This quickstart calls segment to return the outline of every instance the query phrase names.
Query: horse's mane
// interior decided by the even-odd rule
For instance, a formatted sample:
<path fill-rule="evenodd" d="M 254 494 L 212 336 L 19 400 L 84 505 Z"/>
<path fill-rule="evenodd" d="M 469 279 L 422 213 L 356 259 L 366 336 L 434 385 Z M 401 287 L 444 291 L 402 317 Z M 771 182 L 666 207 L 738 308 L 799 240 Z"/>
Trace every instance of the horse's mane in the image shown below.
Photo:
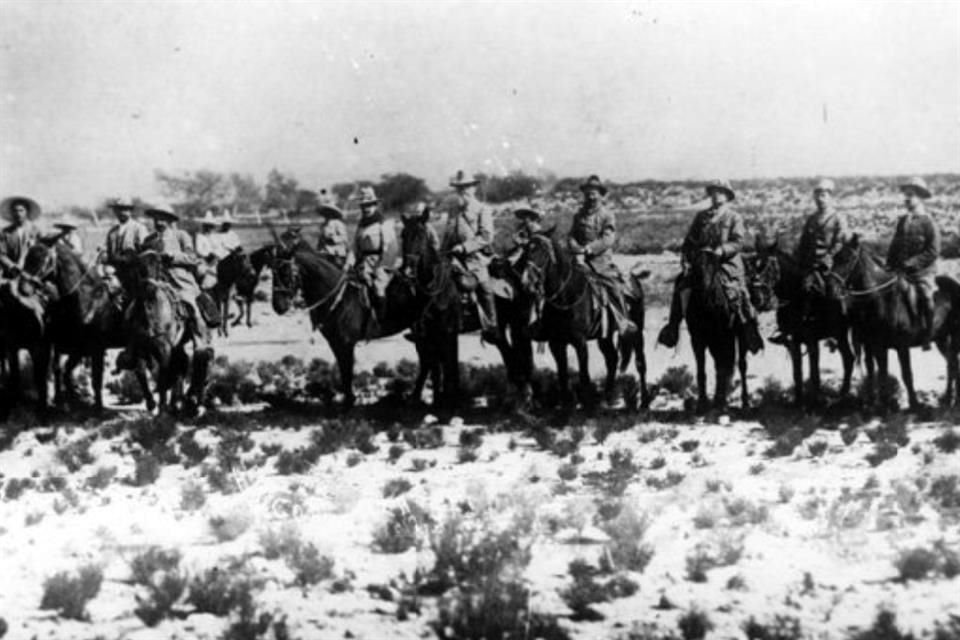
<path fill-rule="evenodd" d="M 323 255 L 313 249 L 303 248 L 294 251 L 293 255 L 302 268 L 309 272 L 308 275 L 321 277 L 325 279 L 333 279 L 338 278 L 343 271 Z"/>

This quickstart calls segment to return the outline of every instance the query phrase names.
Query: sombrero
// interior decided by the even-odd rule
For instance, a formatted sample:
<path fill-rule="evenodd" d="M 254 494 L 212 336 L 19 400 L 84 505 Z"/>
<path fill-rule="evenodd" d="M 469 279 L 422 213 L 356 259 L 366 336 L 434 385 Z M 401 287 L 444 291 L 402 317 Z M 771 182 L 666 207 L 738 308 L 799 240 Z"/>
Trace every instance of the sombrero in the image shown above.
<path fill-rule="evenodd" d="M 920 177 L 913 177 L 906 182 L 900 185 L 901 191 L 907 192 L 912 191 L 918 195 L 921 199 L 929 199 L 932 195 L 924 179 Z"/>
<path fill-rule="evenodd" d="M 22 196 L 15 196 L 4 199 L 0 204 L 0 217 L 7 221 L 11 220 L 12 211 L 15 205 L 20 204 L 25 205 L 27 209 L 27 220 L 34 220 L 39 218 L 42 213 L 42 209 L 37 202 L 30 198 Z"/>
<path fill-rule="evenodd" d="M 450 180 L 449 185 L 455 188 L 462 188 L 479 185 L 479 180 L 473 178 L 467 179 L 462 169 L 458 170 L 456 175 Z"/>
<path fill-rule="evenodd" d="M 107 206 L 112 209 L 127 210 L 133 210 L 135 206 L 131 198 L 117 197 L 108 201 Z"/>
<path fill-rule="evenodd" d="M 597 175 L 592 175 L 578 188 L 583 192 L 594 190 L 605 196 L 608 191 Z"/>
<path fill-rule="evenodd" d="M 815 192 L 819 191 L 823 191 L 833 193 L 835 189 L 835 185 L 833 180 L 825 178 L 818 181 L 815 186 L 814 189 Z"/>
<path fill-rule="evenodd" d="M 217 223 L 215 216 L 212 210 L 208 209 L 200 221 L 203 226 L 215 227 Z"/>
<path fill-rule="evenodd" d="M 68 214 L 52 224 L 54 227 L 65 230 L 74 230 L 79 229 L 81 225 L 79 220 L 74 215 Z"/>
<path fill-rule="evenodd" d="M 360 207 L 363 207 L 375 204 L 379 202 L 373 187 L 368 186 L 361 188 L 358 198 Z"/>
<path fill-rule="evenodd" d="M 225 209 L 225 210 L 222 216 L 219 220 L 220 224 L 232 224 L 235 222 L 233 218 L 229 209 Z"/>
<path fill-rule="evenodd" d="M 731 184 L 728 180 L 721 180 L 717 179 L 707 183 L 705 190 L 708 195 L 715 191 L 719 191 L 725 193 L 730 200 L 734 200 L 736 196 Z"/>
<path fill-rule="evenodd" d="M 144 213 L 145 216 L 156 219 L 161 219 L 170 222 L 175 222 L 179 221 L 179 216 L 173 212 L 173 208 L 168 205 L 157 204 L 147 207 Z"/>
<path fill-rule="evenodd" d="M 344 214 L 342 210 L 335 206 L 327 204 L 320 204 L 317 209 L 317 214 L 325 218 L 344 219 Z"/>
<path fill-rule="evenodd" d="M 542 221 L 543 215 L 541 212 L 532 208 L 522 207 L 514 210 L 514 216 L 519 219 L 532 219 L 538 221 Z"/>

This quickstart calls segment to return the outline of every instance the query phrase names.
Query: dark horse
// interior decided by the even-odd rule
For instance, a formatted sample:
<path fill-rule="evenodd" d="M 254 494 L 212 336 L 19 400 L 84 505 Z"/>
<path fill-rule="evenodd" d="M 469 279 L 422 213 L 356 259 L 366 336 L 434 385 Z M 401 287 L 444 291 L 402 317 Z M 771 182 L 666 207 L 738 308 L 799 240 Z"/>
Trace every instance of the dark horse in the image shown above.
<path fill-rule="evenodd" d="M 31 358 L 34 385 L 36 389 L 38 412 L 42 414 L 48 410 L 48 378 L 51 356 L 51 351 L 47 337 L 46 307 L 49 294 L 41 291 L 46 285 L 42 281 L 22 272 L 19 276 L 0 285 L 0 330 L 7 367 L 7 381 L 3 414 L 7 412 L 17 400 L 21 389 L 19 354 L 20 350 L 27 350 Z"/>
<path fill-rule="evenodd" d="M 369 340 L 394 334 L 409 326 L 411 316 L 408 310 L 414 298 L 412 290 L 393 278 L 387 290 L 387 312 L 384 318 L 374 318 L 364 284 L 317 252 L 304 244 L 288 247 L 279 243 L 275 249 L 275 257 L 272 264 L 273 274 L 272 307 L 281 316 L 291 310 L 296 293 L 301 292 L 314 327 L 318 327 L 331 348 L 337 361 L 344 398 L 345 407 L 349 408 L 356 402 L 352 386 L 356 344 L 362 340 Z"/>
<path fill-rule="evenodd" d="M 768 243 L 758 242 L 751 266 L 748 284 L 752 301 L 758 312 L 775 310 L 778 329 L 788 339 L 787 348 L 791 358 L 794 383 L 794 401 L 797 406 L 804 405 L 803 346 L 807 349 L 809 365 L 811 403 L 819 405 L 821 384 L 819 358 L 819 342 L 828 338 L 835 340 L 842 359 L 843 377 L 840 393 L 842 398 L 849 393 L 855 357 L 850 341 L 850 328 L 843 302 L 820 295 L 804 303 L 803 285 L 806 274 L 792 254 L 779 249 L 778 242 Z M 834 273 L 825 273 L 825 278 L 837 278 Z M 809 307 L 808 317 L 804 317 L 805 304 Z"/>
<path fill-rule="evenodd" d="M 834 270 L 840 277 L 846 290 L 850 319 L 855 339 L 863 345 L 866 362 L 866 405 L 874 405 L 876 390 L 876 376 L 878 372 L 882 384 L 888 377 L 888 350 L 894 349 L 898 356 L 904 385 L 907 392 L 910 409 L 915 410 L 920 407 L 914 386 L 910 349 L 922 345 L 925 338 L 925 331 L 918 312 L 911 303 L 912 285 L 903 275 L 887 269 L 855 234 L 841 249 L 834 258 Z M 938 304 L 945 304 L 950 292 L 934 297 Z"/>
<path fill-rule="evenodd" d="M 72 376 L 73 371 L 83 358 L 90 357 L 93 393 L 96 409 L 103 409 L 102 389 L 105 353 L 108 348 L 123 347 L 122 326 L 123 313 L 111 299 L 107 285 L 97 273 L 94 264 L 85 265 L 80 255 L 61 242 L 52 244 L 41 241 L 28 250 L 23 272 L 41 281 L 51 283 L 56 289 L 56 297 L 50 303 L 47 310 L 49 323 L 46 338 L 53 348 L 53 370 L 57 404 L 64 403 L 63 390 L 68 400 L 77 396 Z M 63 355 L 68 356 L 66 368 L 61 371 L 60 361 Z"/>
<path fill-rule="evenodd" d="M 600 275 L 592 275 L 588 267 L 578 265 L 571 254 L 552 230 L 531 236 L 526 246 L 523 273 L 523 284 L 527 292 L 542 303 L 540 338 L 547 340 L 556 363 L 561 397 L 569 400 L 567 347 L 572 345 L 577 357 L 580 390 L 589 398 L 593 392 L 588 363 L 588 342 L 595 339 L 607 365 L 604 389 L 606 401 L 611 402 L 615 395 L 615 385 L 620 355 L 615 338 L 617 333 L 609 311 L 603 301 L 606 294 Z M 646 364 L 643 349 L 644 304 L 642 294 L 630 306 L 628 311 L 638 330 L 630 340 L 632 344 L 621 344 L 619 351 L 624 354 L 624 369 L 634 351 L 640 386 L 641 406 L 648 407 L 650 399 L 646 383 Z M 643 291 L 637 280 L 636 289 Z"/>
<path fill-rule="evenodd" d="M 937 329 L 935 337 L 938 348 L 946 360 L 947 368 L 947 382 L 943 401 L 946 406 L 955 406 L 960 400 L 960 282 L 949 276 L 943 275 L 936 278 L 938 289 L 935 294 L 936 308 L 934 325 Z"/>
<path fill-rule="evenodd" d="M 229 305 L 234 289 L 247 303 L 247 324 L 251 327 L 250 314 L 250 309 L 253 293 L 259 277 L 259 271 L 255 269 L 251 257 L 244 252 L 242 248 L 237 248 L 216 263 L 216 283 L 209 292 L 211 296 L 216 303 L 220 312 L 221 322 L 218 328 L 218 335 L 225 337 L 229 336 Z M 235 326 L 243 320 L 244 310 L 241 302 L 240 312 L 236 320 L 233 324 Z"/>
<path fill-rule="evenodd" d="M 135 364 L 135 372 L 143 390 L 148 410 L 158 407 L 163 411 L 167 406 L 167 397 L 171 395 L 170 403 L 175 409 L 182 398 L 182 384 L 187 375 L 191 373 L 191 384 L 187 394 L 196 407 L 202 407 L 208 368 L 213 356 L 212 348 L 197 345 L 193 322 L 203 322 L 202 318 L 190 318 L 191 314 L 182 304 L 167 277 L 162 255 L 153 251 L 145 251 L 135 258 L 133 276 L 135 284 L 132 288 L 132 305 L 126 315 L 124 325 L 127 338 L 127 353 Z M 159 402 L 157 406 L 147 384 L 146 373 L 147 367 L 154 368 Z M 186 348 L 189 343 L 194 343 L 192 364 Z"/>
<path fill-rule="evenodd" d="M 404 218 L 401 239 L 404 252 L 402 271 L 410 281 L 417 301 L 412 308 L 415 314 L 411 321 L 420 324 L 420 333 L 428 336 L 428 340 L 417 340 L 420 369 L 412 396 L 419 399 L 428 374 L 431 379 L 436 404 L 454 407 L 459 400 L 459 334 L 478 329 L 478 320 L 467 309 L 457 284 L 453 264 L 449 258 L 442 255 L 432 243 L 429 228 L 429 210 L 425 210 L 419 217 Z M 517 391 L 521 407 L 531 400 L 531 381 L 533 370 L 533 353 L 529 330 L 531 301 L 519 288 L 519 277 L 506 260 L 497 260 L 490 270 L 507 283 L 513 292 L 499 291 L 497 296 L 498 336 L 495 343 L 504 361 L 509 380 Z"/>
<path fill-rule="evenodd" d="M 689 300 L 684 314 L 697 366 L 698 412 L 706 412 L 709 407 L 706 379 L 706 354 L 708 350 L 714 362 L 715 376 L 714 408 L 721 410 L 726 408 L 735 361 L 739 368 L 741 387 L 741 404 L 744 409 L 749 408 L 749 393 L 747 383 L 747 352 L 746 326 L 735 307 L 738 301 L 732 301 L 725 290 L 721 259 L 712 253 L 702 251 L 697 254 L 690 267 L 689 277 L 691 286 Z"/>

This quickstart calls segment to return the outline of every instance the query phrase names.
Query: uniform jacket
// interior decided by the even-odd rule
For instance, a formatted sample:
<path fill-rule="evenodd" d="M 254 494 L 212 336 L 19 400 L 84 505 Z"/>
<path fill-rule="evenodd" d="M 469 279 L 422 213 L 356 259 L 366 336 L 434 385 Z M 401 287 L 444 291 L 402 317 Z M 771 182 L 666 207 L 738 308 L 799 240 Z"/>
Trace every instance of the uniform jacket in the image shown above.
<path fill-rule="evenodd" d="M 801 265 L 809 269 L 821 266 L 831 269 L 833 256 L 841 247 L 847 236 L 847 224 L 845 215 L 832 209 L 822 213 L 818 212 L 813 213 L 806 219 L 798 246 L 796 255 Z"/>
<path fill-rule="evenodd" d="M 908 277 L 918 279 L 928 279 L 935 276 L 941 241 L 939 229 L 929 214 L 924 213 L 911 213 L 901 216 L 897 223 L 896 230 L 888 251 L 887 262 L 889 268 L 904 272 Z"/>
<path fill-rule="evenodd" d="M 698 213 L 693 221 L 682 246 L 682 254 L 687 265 L 694 264 L 703 249 L 722 248 L 721 263 L 721 271 L 725 277 L 725 284 L 745 287 L 745 271 L 741 253 L 745 232 L 742 217 L 732 207 L 725 206 L 718 208 L 712 207 Z"/>
<path fill-rule="evenodd" d="M 615 216 L 600 204 L 591 209 L 585 203 L 574 216 L 568 239 L 568 245 L 572 253 L 585 255 L 594 269 L 603 274 L 611 276 L 619 276 L 619 271 L 612 261 L 612 251 L 616 236 Z"/>
<path fill-rule="evenodd" d="M 467 197 L 458 201 L 451 212 L 447 224 L 442 244 L 442 250 L 447 251 L 458 245 L 463 245 L 466 257 L 464 261 L 467 265 L 475 264 L 479 266 L 485 266 L 486 254 L 491 253 L 494 234 L 494 229 L 492 212 L 475 198 Z"/>
<path fill-rule="evenodd" d="M 393 222 L 384 220 L 379 214 L 370 219 L 362 220 L 357 230 L 354 242 L 355 247 L 356 267 L 362 278 L 369 284 L 374 285 L 379 294 L 383 295 L 390 276 L 386 268 L 392 268 L 396 259 L 396 241 Z"/>
<path fill-rule="evenodd" d="M 128 252 L 139 252 L 142 244 L 149 232 L 141 222 L 130 218 L 125 222 L 114 225 L 108 232 L 106 239 L 106 260 L 108 264 L 118 261 Z"/>
<path fill-rule="evenodd" d="M 168 280 L 182 300 L 194 306 L 197 297 L 200 293 L 200 289 L 195 276 L 195 270 L 198 262 L 190 236 L 182 230 L 169 227 L 162 232 L 155 232 L 149 235 L 144 241 L 142 250 L 146 251 L 151 250 L 171 257 L 173 261 L 168 271 Z"/>
<path fill-rule="evenodd" d="M 26 222 L 18 227 L 9 226 L 0 231 L 0 265 L 3 269 L 4 275 L 8 275 L 10 270 L 13 266 L 22 267 L 29 249 L 36 241 L 39 235 L 39 228 L 31 222 Z"/>

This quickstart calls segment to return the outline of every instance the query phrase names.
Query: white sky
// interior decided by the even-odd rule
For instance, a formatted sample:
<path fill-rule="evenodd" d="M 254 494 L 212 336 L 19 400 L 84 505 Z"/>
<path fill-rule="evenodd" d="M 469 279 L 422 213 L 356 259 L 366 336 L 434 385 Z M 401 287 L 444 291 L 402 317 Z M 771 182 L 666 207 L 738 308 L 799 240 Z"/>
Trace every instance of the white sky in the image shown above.
<path fill-rule="evenodd" d="M 295 175 L 306 188 L 400 170 L 419 175 L 438 188 L 460 167 L 469 172 L 546 168 L 562 176 L 595 173 L 614 180 L 960 171 L 960 2 L 850 3 L 822 2 L 676 3 L 482 3 L 414 2 L 351 3 L 22 1 L 0 0 L 0 195 L 25 192 L 46 204 L 87 204 L 112 193 L 155 195 L 153 172 L 201 169 L 250 172 L 261 181 L 272 166 Z"/>

